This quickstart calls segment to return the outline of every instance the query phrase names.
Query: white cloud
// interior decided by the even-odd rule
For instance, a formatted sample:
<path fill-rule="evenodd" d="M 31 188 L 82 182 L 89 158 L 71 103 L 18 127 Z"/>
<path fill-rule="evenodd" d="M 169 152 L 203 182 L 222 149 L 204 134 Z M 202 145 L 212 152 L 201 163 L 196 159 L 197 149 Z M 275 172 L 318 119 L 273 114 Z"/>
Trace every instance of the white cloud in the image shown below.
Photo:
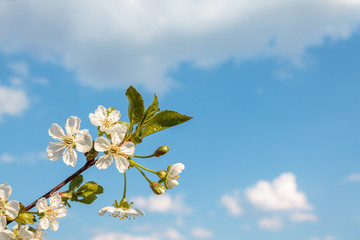
<path fill-rule="evenodd" d="M 43 77 L 33 77 L 32 80 L 33 83 L 36 84 L 44 86 L 48 86 L 49 84 L 49 83 L 48 79 L 47 79 Z"/>
<path fill-rule="evenodd" d="M 261 218 L 259 221 L 258 225 L 259 227 L 267 230 L 278 231 L 284 228 L 282 220 L 278 217 L 270 217 L 268 218 Z"/>
<path fill-rule="evenodd" d="M 312 237 L 308 239 L 311 240 L 319 240 L 323 239 L 324 240 L 335 240 L 335 238 L 333 236 L 329 235 L 327 236 L 323 237 L 325 238 Z"/>
<path fill-rule="evenodd" d="M 155 235 L 142 235 L 144 236 L 137 235 L 133 235 L 122 233 L 106 233 L 104 234 L 100 234 L 91 239 L 94 240 L 119 240 L 117 239 L 126 240 L 157 240 L 162 239 Z"/>
<path fill-rule="evenodd" d="M 164 232 L 164 235 L 165 239 L 175 240 L 179 240 L 183 239 L 183 237 L 176 229 L 170 228 L 168 229 Z"/>
<path fill-rule="evenodd" d="M 219 64 L 229 59 L 234 59 L 238 62 L 256 57 L 264 57 L 275 56 L 299 63 L 308 47 L 322 44 L 325 37 L 333 40 L 346 39 L 358 28 L 360 20 L 360 2 L 352 0 L 295 0 L 291 1 L 277 0 L 268 1 L 234 0 L 177 0 L 173 1 L 119 0 L 99 1 L 95 0 L 81 1 L 64 0 L 55 2 L 45 0 L 29 1 L 14 0 L 0 2 L 0 51 L 8 53 L 25 52 L 41 60 L 51 60 L 63 65 L 68 69 L 75 71 L 81 83 L 98 88 L 118 86 L 126 86 L 130 83 L 139 83 L 150 89 L 164 90 L 176 84 L 166 76 L 168 71 L 175 68 L 183 61 L 191 61 L 195 66 L 206 67 Z"/>
<path fill-rule="evenodd" d="M 335 240 L 335 238 L 333 236 L 329 235 L 325 237 L 325 240 Z"/>
<path fill-rule="evenodd" d="M 345 177 L 345 180 L 349 182 L 356 182 L 360 181 L 360 173 L 355 173 L 353 174 L 349 174 L 349 175 Z"/>
<path fill-rule="evenodd" d="M 209 238 L 213 237 L 213 232 L 207 229 L 201 228 L 194 228 L 192 231 L 192 236 L 196 238 Z"/>
<path fill-rule="evenodd" d="M 307 221 L 312 222 L 316 222 L 318 219 L 316 215 L 312 213 L 297 212 L 295 213 L 291 213 L 290 215 L 290 219 L 295 222 L 305 222 Z"/>
<path fill-rule="evenodd" d="M 143 197 L 135 197 L 134 200 L 136 206 L 142 209 L 147 210 L 151 212 L 155 212 L 166 213 L 170 212 L 178 214 L 187 214 L 191 212 L 191 210 L 183 201 L 183 196 L 181 195 L 177 195 L 173 197 L 169 195 L 163 195 L 151 195 L 147 198 Z"/>
<path fill-rule="evenodd" d="M 265 210 L 289 210 L 293 209 L 306 210 L 312 209 L 312 207 L 307 201 L 305 194 L 297 190 L 296 178 L 293 173 L 282 173 L 279 177 L 275 179 L 271 182 L 263 180 L 258 181 L 256 185 L 247 189 L 246 189 L 245 193 L 248 200 L 255 206 L 260 209 Z"/>
<path fill-rule="evenodd" d="M 0 162 L 5 163 L 16 163 L 29 164 L 33 164 L 39 161 L 41 161 L 48 158 L 46 152 L 38 151 L 40 152 L 26 152 L 19 155 L 10 154 L 8 153 L 4 153 L 0 155 Z"/>
<path fill-rule="evenodd" d="M 17 116 L 21 115 L 25 110 L 27 110 L 30 104 L 30 101 L 26 93 L 23 89 L 1 86 L 0 84 L 0 121 L 4 115 L 8 115 Z"/>
<path fill-rule="evenodd" d="M 22 79 L 21 79 L 17 77 L 11 77 L 10 80 L 11 85 L 15 87 L 17 87 L 22 86 L 23 82 Z"/>
<path fill-rule="evenodd" d="M 185 238 L 177 231 L 178 230 L 171 228 L 167 228 L 169 229 L 165 229 L 161 232 L 154 232 L 147 234 L 140 235 L 136 234 L 136 235 L 131 234 L 114 232 L 98 234 L 90 240 L 119 240 L 117 239 L 126 240 L 181 240 Z"/>
<path fill-rule="evenodd" d="M 24 62 L 12 62 L 8 64 L 9 69 L 13 71 L 13 73 L 17 74 L 18 75 L 24 76 L 28 76 L 29 72 L 28 65 Z"/>
<path fill-rule="evenodd" d="M 16 159 L 14 156 L 6 153 L 5 153 L 1 155 L 0 156 L 0 162 L 5 163 L 11 163 L 15 161 Z"/>
<path fill-rule="evenodd" d="M 235 216 L 240 216 L 243 212 L 243 211 L 240 204 L 240 200 L 237 196 L 233 196 L 226 194 L 222 196 L 220 200 L 221 205 L 223 205 L 227 210 L 228 214 Z"/>

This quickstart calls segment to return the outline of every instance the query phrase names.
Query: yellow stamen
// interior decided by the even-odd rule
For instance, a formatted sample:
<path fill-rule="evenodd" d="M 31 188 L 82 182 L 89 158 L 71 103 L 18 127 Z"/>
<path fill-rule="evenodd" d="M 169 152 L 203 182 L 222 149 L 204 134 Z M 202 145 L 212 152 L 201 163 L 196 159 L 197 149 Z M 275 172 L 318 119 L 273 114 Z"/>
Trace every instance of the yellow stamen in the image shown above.
<path fill-rule="evenodd" d="M 57 208 L 52 206 L 50 206 L 45 212 L 45 214 L 49 219 L 50 220 L 54 221 L 56 220 L 58 215 Z"/>
<path fill-rule="evenodd" d="M 75 136 L 64 136 L 63 139 L 63 144 L 64 144 L 66 148 L 74 148 L 75 146 Z"/>

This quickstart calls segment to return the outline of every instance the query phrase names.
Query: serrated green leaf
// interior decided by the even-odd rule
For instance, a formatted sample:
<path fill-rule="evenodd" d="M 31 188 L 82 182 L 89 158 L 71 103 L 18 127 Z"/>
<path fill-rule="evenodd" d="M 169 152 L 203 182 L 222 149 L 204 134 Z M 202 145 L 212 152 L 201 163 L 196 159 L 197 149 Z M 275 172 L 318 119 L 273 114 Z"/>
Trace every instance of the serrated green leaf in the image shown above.
<path fill-rule="evenodd" d="M 69 190 L 74 190 L 79 187 L 82 184 L 83 180 L 83 176 L 81 175 L 79 175 L 73 179 L 70 183 L 69 186 Z"/>
<path fill-rule="evenodd" d="M 76 200 L 79 202 L 86 204 L 90 204 L 96 200 L 97 198 L 98 197 L 94 194 L 91 194 L 86 197 L 82 199 Z"/>
<path fill-rule="evenodd" d="M 165 129 L 185 122 L 193 118 L 188 116 L 180 114 L 174 111 L 164 110 L 166 111 L 162 111 L 154 116 L 147 124 L 145 127 L 143 137 L 147 136 L 154 133 Z"/>
<path fill-rule="evenodd" d="M 103 193 L 103 187 L 99 185 L 96 182 L 90 181 L 83 185 L 76 191 L 76 195 L 81 195 L 83 193 L 88 192 L 92 192 L 96 194 L 99 194 Z"/>
<path fill-rule="evenodd" d="M 143 118 L 144 113 L 145 109 L 144 102 L 142 97 L 140 93 L 132 86 L 131 86 L 127 89 L 126 94 L 129 102 L 128 111 L 128 116 L 132 125 L 139 123 Z"/>
<path fill-rule="evenodd" d="M 94 194 L 94 192 L 90 190 L 91 191 L 86 191 L 81 193 L 81 195 L 84 199 L 85 198 L 93 194 Z"/>
<path fill-rule="evenodd" d="M 147 109 L 144 115 L 141 125 L 145 126 L 158 111 L 160 111 L 158 104 L 157 96 L 155 93 L 154 99 L 152 103 Z"/>

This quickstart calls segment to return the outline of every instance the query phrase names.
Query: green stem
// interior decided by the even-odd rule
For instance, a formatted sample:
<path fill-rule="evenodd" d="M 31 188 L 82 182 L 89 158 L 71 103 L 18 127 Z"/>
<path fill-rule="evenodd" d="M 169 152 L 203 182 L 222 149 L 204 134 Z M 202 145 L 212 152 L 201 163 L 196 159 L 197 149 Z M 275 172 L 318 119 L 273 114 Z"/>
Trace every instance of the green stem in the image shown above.
<path fill-rule="evenodd" d="M 122 200 L 126 199 L 126 192 L 127 188 L 126 190 L 127 186 L 127 183 L 126 172 L 124 172 L 124 191 Z"/>
<path fill-rule="evenodd" d="M 151 185 L 152 182 L 144 173 L 138 166 L 134 165 L 145 178 Z"/>
<path fill-rule="evenodd" d="M 38 212 L 33 212 L 27 211 L 26 213 L 34 214 L 38 215 L 40 213 Z"/>
<path fill-rule="evenodd" d="M 153 154 L 146 156 L 141 156 L 133 155 L 133 157 L 140 158 L 150 158 L 156 156 Z"/>
<path fill-rule="evenodd" d="M 156 174 L 160 171 L 155 171 L 147 168 L 139 164 L 132 160 L 131 159 L 131 163 L 135 166 L 137 166 L 143 169 L 152 173 Z"/>

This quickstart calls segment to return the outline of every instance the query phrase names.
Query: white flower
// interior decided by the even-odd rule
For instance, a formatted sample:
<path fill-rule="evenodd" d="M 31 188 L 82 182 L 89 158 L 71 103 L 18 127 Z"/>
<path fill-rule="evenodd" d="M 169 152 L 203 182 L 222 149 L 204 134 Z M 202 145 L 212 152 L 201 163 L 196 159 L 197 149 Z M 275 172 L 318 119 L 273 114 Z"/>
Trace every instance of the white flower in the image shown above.
<path fill-rule="evenodd" d="M 56 161 L 60 159 L 63 154 L 64 164 L 74 167 L 77 161 L 77 154 L 74 149 L 75 148 L 80 152 L 85 153 L 89 151 L 92 147 L 92 138 L 87 129 L 81 130 L 80 132 L 80 123 L 81 121 L 78 117 L 70 116 L 67 120 L 65 125 L 66 135 L 61 127 L 57 124 L 53 123 L 49 129 L 49 135 L 56 140 L 60 141 L 56 143 L 51 143 L 47 148 L 48 158 L 52 161 Z"/>
<path fill-rule="evenodd" d="M 111 134 L 113 131 L 115 126 L 119 124 L 120 119 L 121 115 L 119 111 L 118 110 L 114 110 L 108 115 L 105 107 L 101 105 L 99 105 L 97 109 L 96 108 L 95 113 L 91 113 L 89 114 L 89 118 L 92 124 L 96 126 L 100 127 L 100 131 L 104 132 L 107 134 Z"/>
<path fill-rule="evenodd" d="M 4 214 L 10 217 L 11 218 L 16 218 L 20 209 L 19 202 L 14 200 L 10 201 L 7 201 L 12 192 L 12 190 L 9 184 L 0 184 L 0 217 L 4 215 Z"/>
<path fill-rule="evenodd" d="M 7 225 L 7 221 L 5 216 L 0 216 L 0 233 L 4 230 Z"/>
<path fill-rule="evenodd" d="M 177 163 L 171 166 L 167 176 L 166 179 L 167 188 L 170 189 L 175 186 L 179 185 L 178 181 L 177 180 L 179 176 L 178 176 L 185 168 L 184 164 L 180 163 Z"/>
<path fill-rule="evenodd" d="M 126 218 L 131 219 L 132 216 L 134 220 L 135 218 L 135 216 L 145 216 L 145 213 L 141 210 L 136 208 L 134 209 L 131 208 L 127 209 L 120 208 L 116 208 L 112 206 L 108 206 L 101 209 L 100 208 L 99 215 L 102 216 L 106 213 L 111 213 L 110 216 L 117 217 L 121 220 Z"/>
<path fill-rule="evenodd" d="M 44 229 L 39 228 L 39 225 L 36 229 L 36 232 L 35 230 L 34 235 L 32 239 L 30 240 L 40 240 L 44 239 L 45 231 Z"/>
<path fill-rule="evenodd" d="M 38 207 L 39 213 L 44 213 L 44 217 L 43 217 L 39 220 L 38 227 L 41 229 L 48 229 L 50 225 L 50 227 L 53 231 L 57 231 L 60 223 L 56 222 L 56 219 L 59 218 L 66 216 L 66 212 L 67 212 L 66 206 L 62 205 L 60 193 L 56 192 L 51 195 L 49 199 L 50 205 L 47 204 L 47 199 L 43 197 L 37 201 L 36 205 L 37 209 Z"/>
<path fill-rule="evenodd" d="M 6 230 L 3 231 L 0 236 L 0 240 L 32 240 L 33 238 L 33 232 L 32 232 L 28 230 L 29 226 L 23 226 L 17 231 L 16 229 L 12 231 Z M 14 231 L 18 234 L 15 234 L 13 231 Z"/>
<path fill-rule="evenodd" d="M 95 164 L 98 169 L 105 169 L 109 167 L 113 158 L 117 168 L 119 172 L 124 173 L 127 168 L 128 168 L 129 164 L 127 157 L 133 155 L 135 150 L 135 144 L 131 142 L 122 142 L 125 135 L 127 128 L 125 125 L 120 125 L 117 126 L 115 131 L 111 135 L 111 142 L 107 139 L 103 137 L 97 138 L 94 145 L 95 150 L 99 152 L 104 152 L 104 155 L 97 160 Z"/>

